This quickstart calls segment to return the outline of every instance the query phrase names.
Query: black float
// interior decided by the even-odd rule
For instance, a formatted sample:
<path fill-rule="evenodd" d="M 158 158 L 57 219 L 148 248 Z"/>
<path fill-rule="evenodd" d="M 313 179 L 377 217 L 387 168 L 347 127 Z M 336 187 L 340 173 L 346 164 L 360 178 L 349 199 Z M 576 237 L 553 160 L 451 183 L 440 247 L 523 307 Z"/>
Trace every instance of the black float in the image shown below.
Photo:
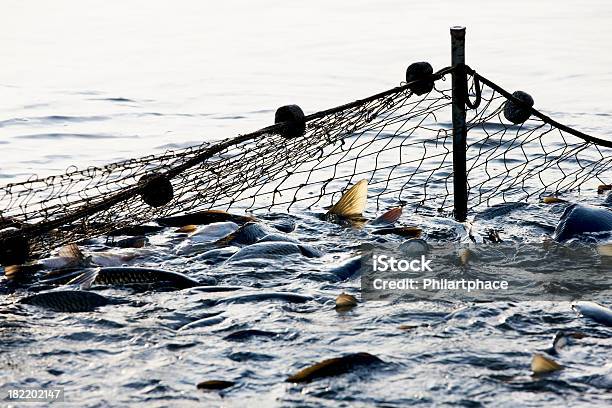
<path fill-rule="evenodd" d="M 153 207 L 160 207 L 171 201 L 174 196 L 173 187 L 169 180 L 163 175 L 152 174 L 141 177 L 138 184 L 143 186 L 142 190 L 140 194 L 143 201 L 147 204 Z"/>
<path fill-rule="evenodd" d="M 291 138 L 298 137 L 304 134 L 305 130 L 305 116 L 301 108 L 297 105 L 286 105 L 278 108 L 275 114 L 275 124 L 285 122 L 286 126 L 281 131 L 281 135 L 286 138 Z"/>
<path fill-rule="evenodd" d="M 433 69 L 431 65 L 427 62 L 416 62 L 407 67 L 406 74 L 406 82 L 408 83 L 430 77 L 433 73 Z M 420 81 L 415 83 L 408 86 L 411 91 L 418 96 L 431 92 L 434 86 L 434 82 L 432 78 L 431 80 Z"/>

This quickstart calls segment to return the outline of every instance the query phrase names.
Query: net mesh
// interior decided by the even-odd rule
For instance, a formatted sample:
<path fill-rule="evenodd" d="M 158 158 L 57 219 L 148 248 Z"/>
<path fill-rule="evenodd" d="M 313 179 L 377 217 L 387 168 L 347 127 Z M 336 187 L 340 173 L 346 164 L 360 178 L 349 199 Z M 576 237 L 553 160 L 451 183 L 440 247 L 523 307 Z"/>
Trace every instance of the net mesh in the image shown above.
<path fill-rule="evenodd" d="M 450 213 L 453 206 L 452 122 L 450 113 L 452 102 L 451 67 L 432 75 L 434 89 L 423 95 L 412 93 L 410 83 L 340 107 L 307 116 L 304 135 L 292 138 L 283 137 L 275 126 L 213 144 L 207 144 L 85 169 L 70 168 L 64 174 L 42 178 L 34 176 L 26 181 L 0 186 L 0 228 L 12 226 L 2 232 L 2 237 L 26 236 L 32 254 L 40 254 L 61 245 L 112 232 L 123 227 L 143 224 L 165 216 L 205 209 L 248 211 L 322 209 L 336 201 L 342 192 L 361 179 L 368 179 L 371 210 L 400 205 L 428 214 Z M 556 194 L 611 180 L 611 148 L 563 130 L 554 121 L 536 116 L 519 125 L 508 123 L 502 112 L 508 93 L 470 69 L 469 93 L 480 98 L 478 106 L 468 111 L 467 171 L 470 209 L 510 201 L 524 201 L 546 194 Z M 140 179 L 151 174 L 164 174 L 172 185 L 173 197 L 167 204 L 156 208 L 143 202 Z"/>

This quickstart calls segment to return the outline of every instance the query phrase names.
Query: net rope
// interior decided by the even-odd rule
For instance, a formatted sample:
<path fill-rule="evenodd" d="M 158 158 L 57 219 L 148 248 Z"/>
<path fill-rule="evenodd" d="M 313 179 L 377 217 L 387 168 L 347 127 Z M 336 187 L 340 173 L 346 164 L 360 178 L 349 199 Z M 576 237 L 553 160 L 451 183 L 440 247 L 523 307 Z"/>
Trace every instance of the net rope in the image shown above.
<path fill-rule="evenodd" d="M 321 210 L 334 203 L 346 189 L 361 179 L 368 179 L 370 212 L 399 205 L 426 214 L 450 214 L 453 206 L 452 126 L 450 113 L 452 102 L 451 76 L 454 68 L 444 68 L 426 79 L 435 83 L 431 92 L 419 95 L 412 91 L 415 81 L 351 103 L 306 116 L 306 129 L 303 135 L 290 138 L 282 136 L 283 123 L 225 140 L 84 169 L 70 168 L 63 174 L 47 177 L 33 176 L 25 181 L 0 186 L 0 240 L 18 236 L 26 238 L 32 254 L 39 255 L 59 246 L 95 236 L 105 235 L 124 227 L 144 224 L 166 216 L 206 209 L 219 209 L 240 212 Z M 514 96 L 468 67 L 469 81 L 467 168 L 470 210 L 510 201 L 526 201 L 544 195 L 556 195 L 592 184 L 604 184 L 611 179 L 612 144 L 563 126 L 534 109 L 526 122 L 516 126 L 504 118 L 503 107 Z M 141 197 L 143 190 L 142 178 L 149 175 L 164 175 L 172 185 L 173 197 L 166 205 L 156 207 L 146 204 Z"/>

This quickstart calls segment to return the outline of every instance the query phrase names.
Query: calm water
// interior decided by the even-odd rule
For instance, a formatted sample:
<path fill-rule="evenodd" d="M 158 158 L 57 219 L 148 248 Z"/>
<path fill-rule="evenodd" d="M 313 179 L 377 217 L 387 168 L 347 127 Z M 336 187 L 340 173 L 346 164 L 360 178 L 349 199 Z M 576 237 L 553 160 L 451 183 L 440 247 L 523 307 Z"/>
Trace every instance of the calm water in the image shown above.
<path fill-rule="evenodd" d="M 0 182 L 7 183 L 33 174 L 59 173 L 71 165 L 98 164 L 235 135 L 270 124 L 277 106 L 297 102 L 308 113 L 344 103 L 399 84 L 409 63 L 428 59 L 436 69 L 449 64 L 449 25 L 467 25 L 467 63 L 506 88 L 529 90 L 538 107 L 560 121 L 601 137 L 612 139 L 611 53 L 612 7 L 606 1 L 589 1 L 574 5 L 550 1 L 492 3 L 443 1 L 437 3 L 342 1 L 309 3 L 225 1 L 216 5 L 194 2 L 108 4 L 104 2 L 57 1 L 44 3 L 6 1 L 0 17 L 0 71 Z M 296 239 L 317 244 L 328 254 L 320 259 L 293 258 L 254 265 L 209 265 L 173 254 L 173 243 L 166 234 L 151 239 L 158 253 L 141 262 L 184 272 L 198 278 L 213 277 L 221 284 L 245 286 L 244 294 L 255 290 L 294 291 L 314 296 L 306 304 L 266 301 L 209 306 L 203 301 L 212 295 L 195 291 L 161 292 L 105 290 L 101 293 L 130 300 L 129 304 L 106 307 L 95 313 L 69 315 L 12 307 L 19 293 L 1 298 L 0 385 L 63 386 L 72 405 L 225 406 L 252 404 L 292 406 L 444 404 L 471 406 L 609 405 L 612 377 L 610 329 L 577 318 L 567 302 L 471 304 L 461 303 L 367 302 L 348 314 L 337 314 L 332 301 L 339 292 L 359 293 L 359 279 L 338 282 L 328 271 L 347 258 L 360 242 L 376 240 L 366 233 L 323 222 L 309 213 L 297 213 Z M 298 386 L 283 383 L 285 377 L 313 361 L 365 350 L 390 363 L 381 368 Z M 559 358 L 567 368 L 559 374 L 537 380 L 528 376 L 532 352 L 548 347 L 555 332 L 573 328 L 589 335 Z M 556 226 L 560 209 L 534 205 L 503 223 L 510 240 L 538 242 Z M 257 338 L 239 342 L 222 340 L 228 333 L 249 327 L 279 333 L 275 338 Z M 221 394 L 199 392 L 194 384 L 207 379 L 235 380 L 238 385 Z M 406 222 L 453 229 L 452 223 L 406 215 Z M 220 317 L 182 331 L 179 327 L 217 312 Z M 401 323 L 420 326 L 412 331 L 397 330 Z"/>

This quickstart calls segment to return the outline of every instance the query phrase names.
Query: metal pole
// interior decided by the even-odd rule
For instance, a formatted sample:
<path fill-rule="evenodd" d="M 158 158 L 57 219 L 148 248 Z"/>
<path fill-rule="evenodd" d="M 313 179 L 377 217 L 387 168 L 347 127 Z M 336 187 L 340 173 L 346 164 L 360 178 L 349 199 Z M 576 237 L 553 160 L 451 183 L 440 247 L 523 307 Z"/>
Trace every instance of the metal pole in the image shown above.
<path fill-rule="evenodd" d="M 466 120 L 465 99 L 467 95 L 467 77 L 465 69 L 465 27 L 455 26 L 450 28 L 451 38 L 451 61 L 452 65 L 455 69 L 452 73 L 452 110 L 453 132 L 453 165 L 454 207 L 454 216 L 457 221 L 465 221 L 467 214 L 468 188 L 467 182 L 466 159 L 466 139 L 467 133 Z"/>

